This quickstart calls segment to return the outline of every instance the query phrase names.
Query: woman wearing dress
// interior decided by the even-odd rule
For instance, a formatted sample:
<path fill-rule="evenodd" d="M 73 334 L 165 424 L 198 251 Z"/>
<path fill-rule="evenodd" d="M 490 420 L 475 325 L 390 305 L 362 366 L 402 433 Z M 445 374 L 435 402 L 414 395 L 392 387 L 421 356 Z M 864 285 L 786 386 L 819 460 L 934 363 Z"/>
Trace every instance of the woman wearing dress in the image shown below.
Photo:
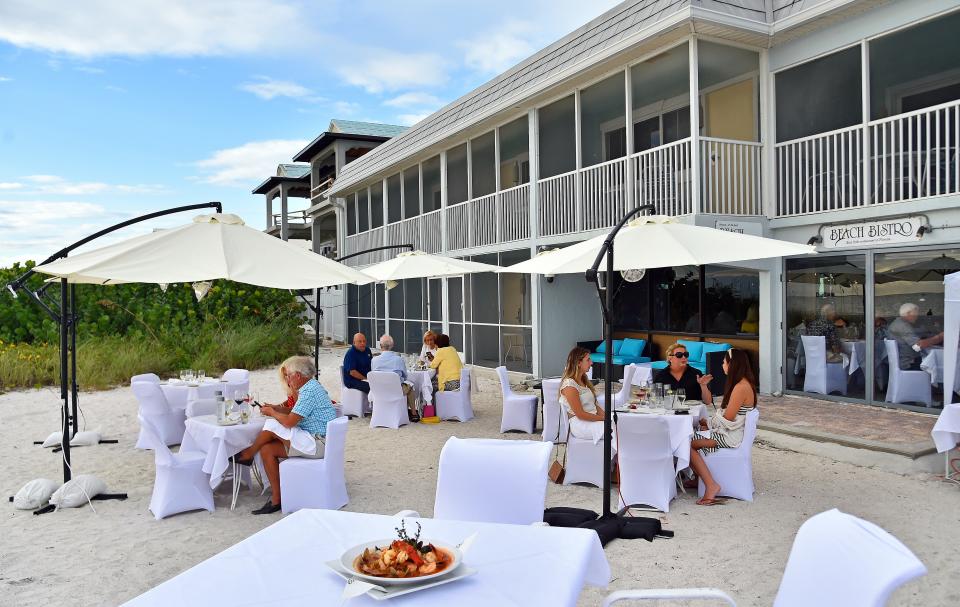
<path fill-rule="evenodd" d="M 659 383 L 674 390 L 684 389 L 687 398 L 693 400 L 699 399 L 706 404 L 712 404 L 712 395 L 708 387 L 709 382 L 713 376 L 705 376 L 698 370 L 689 365 L 689 354 L 685 346 L 679 343 L 674 343 L 666 349 L 668 366 L 656 372 L 653 378 L 653 383 Z"/>
<path fill-rule="evenodd" d="M 705 486 L 704 496 L 696 503 L 702 505 L 714 505 L 720 503 L 716 498 L 722 487 L 712 477 L 703 455 L 725 448 L 738 448 L 743 441 L 746 414 L 757 407 L 756 380 L 746 353 L 742 350 L 731 348 L 723 358 L 723 369 L 726 375 L 726 383 L 721 407 L 711 419 L 709 438 L 698 438 L 691 442 L 690 464 L 695 473 L 700 476 Z M 706 423 L 701 420 L 701 428 L 706 430 Z"/>
<path fill-rule="evenodd" d="M 436 341 L 438 334 L 431 330 L 427 330 L 423 336 L 423 345 L 418 359 L 425 365 L 429 366 L 436 355 L 438 348 Z"/>
<path fill-rule="evenodd" d="M 577 438 L 592 440 L 595 444 L 603 439 L 603 431 L 604 409 L 597 404 L 594 386 L 586 375 L 592 364 L 589 350 L 576 346 L 568 355 L 560 386 L 559 402 L 568 415 L 570 434 Z"/>

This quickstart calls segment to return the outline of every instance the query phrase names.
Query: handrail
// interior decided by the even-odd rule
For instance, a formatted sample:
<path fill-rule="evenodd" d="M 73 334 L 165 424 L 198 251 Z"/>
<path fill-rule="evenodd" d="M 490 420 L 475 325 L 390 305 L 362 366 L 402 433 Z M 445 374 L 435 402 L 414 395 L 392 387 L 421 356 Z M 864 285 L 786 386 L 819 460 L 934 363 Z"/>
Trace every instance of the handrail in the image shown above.
<path fill-rule="evenodd" d="M 858 123 L 855 125 L 830 131 L 820 133 L 773 144 L 775 148 L 783 147 L 789 145 L 823 138 L 829 136 L 857 130 L 862 130 L 864 125 L 863 123 Z"/>
<path fill-rule="evenodd" d="M 894 121 L 905 118 L 922 115 L 944 109 L 948 109 L 960 104 L 960 100 L 953 100 L 941 104 L 898 114 L 884 118 L 873 120 L 866 124 L 872 126 Z"/>
<path fill-rule="evenodd" d="M 701 136 L 699 141 L 707 141 L 720 143 L 758 147 L 762 147 L 762 143 L 759 142 L 740 140 Z"/>
<path fill-rule="evenodd" d="M 652 155 L 657 153 L 661 153 L 668 149 L 676 147 L 680 147 L 692 141 L 692 137 L 688 137 L 673 142 L 631 154 L 629 158 L 633 159 L 648 155 Z"/>
<path fill-rule="evenodd" d="M 583 169 L 575 169 L 570 171 L 560 174 L 540 179 L 537 183 L 540 184 L 562 178 L 576 175 L 580 171 Z"/>

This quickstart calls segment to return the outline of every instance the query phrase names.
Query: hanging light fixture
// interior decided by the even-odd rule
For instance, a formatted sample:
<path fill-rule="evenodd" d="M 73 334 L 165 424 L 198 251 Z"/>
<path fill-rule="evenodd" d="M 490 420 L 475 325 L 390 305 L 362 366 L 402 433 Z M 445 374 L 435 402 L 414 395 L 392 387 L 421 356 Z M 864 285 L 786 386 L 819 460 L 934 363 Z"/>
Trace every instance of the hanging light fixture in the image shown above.
<path fill-rule="evenodd" d="M 212 286 L 212 282 L 208 281 L 202 281 L 200 282 L 196 282 L 191 285 L 193 289 L 198 302 L 202 300 L 205 295 L 209 292 Z"/>
<path fill-rule="evenodd" d="M 160 286 L 161 291 L 165 293 L 167 290 L 169 285 L 166 283 L 159 283 L 159 288 Z"/>

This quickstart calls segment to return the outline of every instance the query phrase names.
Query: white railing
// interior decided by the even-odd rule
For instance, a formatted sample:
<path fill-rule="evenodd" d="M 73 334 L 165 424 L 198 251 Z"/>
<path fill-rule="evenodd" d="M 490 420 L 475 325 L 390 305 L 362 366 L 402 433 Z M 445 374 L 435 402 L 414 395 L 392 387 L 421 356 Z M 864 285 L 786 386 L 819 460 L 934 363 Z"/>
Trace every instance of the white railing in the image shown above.
<path fill-rule="evenodd" d="M 762 213 L 760 168 L 762 144 L 755 142 L 748 142 L 707 137 L 701 137 L 701 162 L 703 167 L 701 182 L 701 212 L 708 213 L 739 215 L 758 215 Z"/>
<path fill-rule="evenodd" d="M 421 248 L 420 231 L 420 217 L 416 216 L 393 223 L 386 226 L 386 240 L 385 245 L 401 245 L 410 244 L 416 249 Z"/>
<path fill-rule="evenodd" d="M 863 173 L 862 127 L 858 125 L 829 132 L 775 144 L 777 215 L 784 216 L 808 214 L 862 206 L 865 202 L 862 191 Z"/>
<path fill-rule="evenodd" d="M 446 211 L 447 223 L 446 227 L 447 237 L 447 244 L 448 250 L 458 250 L 470 248 L 469 205 L 466 202 L 447 207 Z"/>
<path fill-rule="evenodd" d="M 466 204 L 468 208 L 468 212 L 470 239 L 470 247 L 476 247 L 497 244 L 497 214 L 496 193 L 469 200 Z"/>
<path fill-rule="evenodd" d="M 638 153 L 630 157 L 634 169 L 635 191 L 635 205 L 656 204 L 658 214 L 669 215 L 680 215 L 692 213 L 694 196 L 692 190 L 691 157 L 691 144 L 689 138 Z"/>
<path fill-rule="evenodd" d="M 570 233 L 578 230 L 578 213 L 576 197 L 577 170 L 538 181 L 539 233 L 543 236 L 547 236 Z"/>
<path fill-rule="evenodd" d="M 441 210 L 438 209 L 425 214 L 420 217 L 420 235 L 419 248 L 425 252 L 430 253 L 438 253 L 442 251 Z"/>
<path fill-rule="evenodd" d="M 581 170 L 579 179 L 581 191 L 578 229 L 591 230 L 613 226 L 622 218 L 627 209 L 627 158 L 620 158 L 586 168 Z"/>
<path fill-rule="evenodd" d="M 870 173 L 871 200 L 875 203 L 886 203 L 958 193 L 960 186 L 960 100 L 871 122 L 869 126 L 869 138 L 871 150 Z"/>
<path fill-rule="evenodd" d="M 522 184 L 498 193 L 499 224 L 499 242 L 510 242 L 529 238 L 530 230 L 529 184 Z"/>

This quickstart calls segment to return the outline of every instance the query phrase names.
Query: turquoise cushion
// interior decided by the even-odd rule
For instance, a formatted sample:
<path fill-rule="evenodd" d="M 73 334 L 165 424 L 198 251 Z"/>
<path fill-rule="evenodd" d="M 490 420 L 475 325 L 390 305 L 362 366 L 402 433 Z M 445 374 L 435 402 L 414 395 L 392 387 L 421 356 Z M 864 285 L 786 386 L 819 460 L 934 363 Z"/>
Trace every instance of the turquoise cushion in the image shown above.
<path fill-rule="evenodd" d="M 702 349 L 704 342 L 683 340 L 678 340 L 678 343 L 686 348 L 689 354 L 688 360 L 694 361 L 695 360 L 703 360 Z"/>
<path fill-rule="evenodd" d="M 700 359 L 705 364 L 708 353 L 717 352 L 725 352 L 731 348 L 730 344 L 724 343 L 716 344 L 718 343 L 702 342 L 702 355 Z M 705 369 L 703 369 L 704 373 Z"/>
<path fill-rule="evenodd" d="M 645 340 L 641 339 L 625 338 L 621 347 L 621 348 L 617 354 L 622 356 L 633 357 L 641 357 L 645 344 Z"/>
<path fill-rule="evenodd" d="M 706 364 L 701 362 L 694 361 L 689 363 L 689 366 L 698 370 L 703 374 L 707 373 L 706 372 Z"/>
<path fill-rule="evenodd" d="M 622 346 L 623 340 L 613 340 L 613 352 L 615 355 L 619 353 L 619 350 Z M 605 353 L 606 349 L 606 341 L 604 340 L 598 345 L 595 351 L 597 353 Z"/>

